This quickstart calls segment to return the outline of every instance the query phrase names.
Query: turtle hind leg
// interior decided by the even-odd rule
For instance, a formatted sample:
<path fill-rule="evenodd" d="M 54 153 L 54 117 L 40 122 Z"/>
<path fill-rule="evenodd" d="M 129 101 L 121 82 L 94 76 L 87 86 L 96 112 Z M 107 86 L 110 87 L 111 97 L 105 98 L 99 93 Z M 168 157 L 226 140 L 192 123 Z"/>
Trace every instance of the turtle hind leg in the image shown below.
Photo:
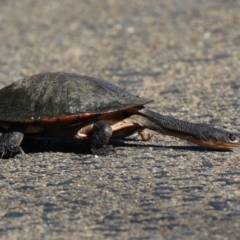
<path fill-rule="evenodd" d="M 95 121 L 93 128 L 92 127 L 92 132 L 90 138 L 90 145 L 91 153 L 95 154 L 104 155 L 108 154 L 113 151 L 113 147 L 111 146 L 106 146 L 106 145 L 109 141 L 112 135 L 112 128 L 106 121 L 100 120 L 96 122 Z"/>
<path fill-rule="evenodd" d="M 24 153 L 24 152 L 20 146 L 21 143 L 23 139 L 24 135 L 23 133 L 15 131 L 11 132 L 9 132 L 3 133 L 0 137 L 0 146 L 1 158 L 8 153 L 21 152 L 23 155 Z"/>

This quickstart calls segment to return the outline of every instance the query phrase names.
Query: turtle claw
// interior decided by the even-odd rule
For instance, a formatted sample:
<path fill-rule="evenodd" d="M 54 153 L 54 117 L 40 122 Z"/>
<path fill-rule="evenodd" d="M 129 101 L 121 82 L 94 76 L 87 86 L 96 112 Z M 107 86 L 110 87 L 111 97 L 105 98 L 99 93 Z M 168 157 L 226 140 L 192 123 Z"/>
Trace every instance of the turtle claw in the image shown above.
<path fill-rule="evenodd" d="M 0 149 L 1 154 L 2 152 L 1 157 L 2 158 L 8 153 L 10 153 L 10 156 L 13 152 L 14 153 L 20 152 L 23 156 L 25 154 L 21 147 L 19 146 L 1 146 Z"/>

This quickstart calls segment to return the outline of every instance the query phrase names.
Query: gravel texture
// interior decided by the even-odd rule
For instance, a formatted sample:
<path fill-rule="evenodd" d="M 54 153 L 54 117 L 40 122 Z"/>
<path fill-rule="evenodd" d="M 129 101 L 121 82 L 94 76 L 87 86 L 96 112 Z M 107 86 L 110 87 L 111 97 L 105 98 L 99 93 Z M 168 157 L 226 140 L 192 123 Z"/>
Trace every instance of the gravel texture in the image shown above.
<path fill-rule="evenodd" d="M 148 107 L 158 112 L 194 122 L 204 122 L 233 131 L 240 131 L 240 13 L 240 0 L 170 0 L 166 1 L 148 0 L 107 0 L 69 1 L 0 0 L 0 88 L 25 76 L 43 72 L 65 71 L 107 79 L 137 95 L 156 100 Z M 142 143 L 136 135 L 127 139 L 124 144 L 120 142 L 114 142 L 116 152 L 108 156 L 95 156 L 84 154 L 81 150 L 82 144 L 41 139 L 24 142 L 23 147 L 27 154 L 23 156 L 19 154 L 13 158 L 0 160 L 0 239 L 127 239 L 132 240 L 165 239 L 240 239 L 240 148 L 231 152 L 209 151 L 177 139 L 156 134 L 150 142 Z"/>

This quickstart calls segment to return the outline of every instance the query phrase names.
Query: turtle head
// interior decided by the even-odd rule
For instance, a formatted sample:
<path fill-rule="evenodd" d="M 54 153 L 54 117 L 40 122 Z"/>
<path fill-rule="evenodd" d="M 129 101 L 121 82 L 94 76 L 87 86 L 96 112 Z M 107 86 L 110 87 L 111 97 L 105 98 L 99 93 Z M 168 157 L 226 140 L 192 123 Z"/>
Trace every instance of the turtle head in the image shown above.
<path fill-rule="evenodd" d="M 237 147 L 240 147 L 240 134 L 235 132 L 230 132 L 223 130 L 215 128 L 209 128 L 209 131 L 203 132 L 203 135 L 199 138 L 201 139 L 195 139 L 193 142 L 197 143 L 198 145 L 213 149 L 226 150 L 230 150 Z"/>
<path fill-rule="evenodd" d="M 170 135 L 175 136 L 181 138 L 198 145 L 204 147 L 211 149 L 224 150 L 230 150 L 234 148 L 240 147 L 240 133 L 232 132 L 231 132 L 224 130 L 201 124 L 194 124 L 193 132 L 190 134 L 183 133 L 179 134 L 175 133 Z"/>
<path fill-rule="evenodd" d="M 226 132 L 222 134 L 222 135 L 216 143 L 216 146 L 220 145 L 218 146 L 223 149 L 223 148 L 230 149 L 235 148 L 240 146 L 240 135 L 239 133 L 231 132 Z"/>

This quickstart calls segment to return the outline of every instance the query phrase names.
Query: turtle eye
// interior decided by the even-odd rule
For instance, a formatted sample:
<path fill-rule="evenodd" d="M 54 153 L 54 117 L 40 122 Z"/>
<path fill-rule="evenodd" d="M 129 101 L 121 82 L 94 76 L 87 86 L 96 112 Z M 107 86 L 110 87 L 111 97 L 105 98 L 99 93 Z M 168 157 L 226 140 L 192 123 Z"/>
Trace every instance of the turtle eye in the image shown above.
<path fill-rule="evenodd" d="M 228 137 L 231 142 L 235 142 L 238 141 L 237 135 L 236 137 L 234 134 L 229 134 Z"/>

